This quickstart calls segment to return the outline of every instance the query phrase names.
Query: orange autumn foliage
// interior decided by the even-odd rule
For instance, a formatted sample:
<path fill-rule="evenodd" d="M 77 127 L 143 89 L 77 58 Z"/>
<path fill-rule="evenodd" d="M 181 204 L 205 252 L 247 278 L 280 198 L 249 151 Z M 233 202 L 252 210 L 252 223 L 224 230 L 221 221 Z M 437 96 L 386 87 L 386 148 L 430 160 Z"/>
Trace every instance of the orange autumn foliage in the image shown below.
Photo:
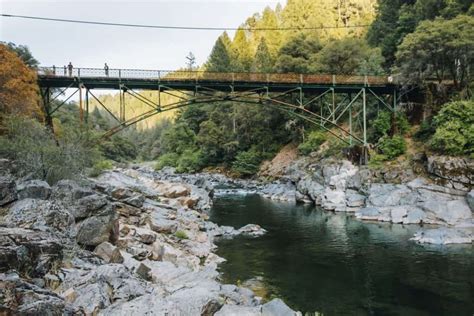
<path fill-rule="evenodd" d="M 43 112 L 40 106 L 39 88 L 37 84 L 37 76 L 36 72 L 25 65 L 21 59 L 4 44 L 0 44 L 0 115 L 19 115 L 31 117 L 43 120 L 44 118 Z"/>

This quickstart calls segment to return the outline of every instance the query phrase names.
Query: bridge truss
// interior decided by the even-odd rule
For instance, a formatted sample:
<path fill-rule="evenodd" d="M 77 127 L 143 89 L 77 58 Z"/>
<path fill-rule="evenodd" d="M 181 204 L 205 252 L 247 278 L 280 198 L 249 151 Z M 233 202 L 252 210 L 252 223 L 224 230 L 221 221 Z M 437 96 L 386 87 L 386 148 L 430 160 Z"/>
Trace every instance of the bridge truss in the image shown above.
<path fill-rule="evenodd" d="M 195 104 L 206 104 L 218 102 L 237 102 L 245 104 L 257 104 L 279 110 L 286 111 L 292 115 L 312 124 L 316 125 L 351 145 L 360 144 L 367 148 L 367 131 L 368 125 L 367 108 L 370 104 L 385 107 L 391 111 L 395 111 L 397 107 L 397 86 L 391 83 L 388 77 L 284 74 L 238 73 L 216 73 L 193 71 L 156 71 L 113 69 L 106 71 L 102 69 L 80 68 L 59 73 L 53 68 L 41 68 L 37 77 L 42 93 L 44 107 L 48 122 L 52 122 L 52 117 L 57 110 L 78 93 L 79 98 L 80 120 L 87 122 L 89 114 L 89 100 L 93 99 L 116 120 L 116 125 L 102 136 L 107 138 L 128 127 L 155 115 Z M 120 113 L 114 113 L 94 94 L 97 89 L 117 90 L 120 95 Z M 125 94 L 135 98 L 148 106 L 149 110 L 133 117 L 126 118 L 127 106 L 125 99 Z M 170 104 L 161 104 L 161 94 L 171 95 L 180 101 Z M 144 90 L 153 90 L 158 92 L 157 100 L 151 100 L 138 92 Z M 67 97 L 58 104 L 54 101 L 67 91 L 71 91 Z"/>

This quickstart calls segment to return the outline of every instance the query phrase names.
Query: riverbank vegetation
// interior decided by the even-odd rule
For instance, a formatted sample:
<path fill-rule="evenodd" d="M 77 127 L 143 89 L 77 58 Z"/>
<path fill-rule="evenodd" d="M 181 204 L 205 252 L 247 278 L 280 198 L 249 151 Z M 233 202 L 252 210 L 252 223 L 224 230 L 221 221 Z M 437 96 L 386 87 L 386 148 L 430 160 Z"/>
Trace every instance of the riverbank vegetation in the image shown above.
<path fill-rule="evenodd" d="M 311 0 L 289 0 L 286 5 L 269 8 L 248 18 L 231 38 L 226 31 L 218 37 L 206 63 L 192 70 L 227 72 L 324 73 L 339 75 L 392 75 L 403 87 L 397 112 L 392 112 L 372 100 L 368 107 L 368 139 L 372 146 L 371 155 L 379 162 L 396 159 L 410 149 L 409 143 L 415 142 L 418 150 L 434 151 L 446 154 L 472 156 L 474 144 L 474 103 L 473 98 L 474 32 L 474 7 L 470 0 L 357 0 L 335 1 Z M 72 102 L 61 107 L 55 114 L 53 131 L 39 127 L 45 121 L 34 69 L 38 64 L 26 46 L 1 45 L 0 50 L 0 128 L 3 156 L 24 158 L 25 167 L 39 146 L 47 152 L 39 151 L 34 159 L 49 167 L 36 165 L 35 171 L 50 181 L 77 173 L 91 167 L 95 175 L 114 162 L 156 160 L 157 170 L 167 166 L 175 167 L 178 172 L 194 172 L 210 167 L 222 167 L 240 176 L 251 176 L 257 173 L 262 162 L 271 158 L 286 144 L 295 142 L 301 155 L 341 155 L 341 149 L 349 146 L 337 138 L 335 131 L 322 129 L 297 117 L 264 104 L 249 104 L 231 101 L 208 104 L 195 104 L 150 118 L 105 140 L 97 141 L 103 133 L 114 125 L 113 117 L 102 108 L 102 102 L 114 113 L 118 113 L 119 95 L 93 97 L 87 125 L 78 123 L 78 107 Z M 147 110 L 146 105 L 127 93 L 128 118 Z M 177 96 L 163 96 L 159 99 L 156 92 L 141 92 L 141 96 L 156 103 L 174 104 Z M 55 167 L 61 161 L 72 161 L 69 171 Z M 345 28 L 320 28 L 327 25 L 349 26 Z M 38 146 L 37 137 L 48 140 Z M 296 103 L 296 97 L 288 97 L 288 102 Z M 274 30 L 300 27 L 301 30 Z M 17 147 L 24 139 L 23 148 Z M 34 171 L 25 168 L 25 173 Z"/>

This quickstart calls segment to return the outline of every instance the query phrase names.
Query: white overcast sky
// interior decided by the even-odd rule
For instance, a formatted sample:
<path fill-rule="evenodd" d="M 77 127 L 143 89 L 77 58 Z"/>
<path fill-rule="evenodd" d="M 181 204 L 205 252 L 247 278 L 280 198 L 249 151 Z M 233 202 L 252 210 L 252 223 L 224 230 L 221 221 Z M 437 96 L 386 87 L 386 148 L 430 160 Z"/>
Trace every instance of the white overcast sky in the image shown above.
<path fill-rule="evenodd" d="M 111 68 L 176 69 L 185 65 L 185 57 L 190 50 L 195 54 L 198 64 L 205 62 L 220 31 L 163 30 L 89 25 L 7 18 L 0 16 L 0 40 L 29 46 L 34 56 L 44 66 L 62 66 L 71 61 L 75 67 L 102 67 L 105 61 Z M 0 0 L 0 12 L 6 14 L 25 15 L 56 18 L 139 24 L 211 27 L 237 27 L 255 12 L 260 12 L 267 6 L 275 7 L 278 2 L 285 4 L 286 0 L 150 0 L 142 1 L 102 0 Z"/>

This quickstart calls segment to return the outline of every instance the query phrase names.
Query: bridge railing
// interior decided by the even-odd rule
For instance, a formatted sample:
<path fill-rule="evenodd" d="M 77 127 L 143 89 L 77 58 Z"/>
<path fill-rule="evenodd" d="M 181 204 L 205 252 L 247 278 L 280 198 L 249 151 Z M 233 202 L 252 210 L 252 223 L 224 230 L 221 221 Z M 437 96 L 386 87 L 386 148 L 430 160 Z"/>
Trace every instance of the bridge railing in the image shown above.
<path fill-rule="evenodd" d="M 121 69 L 81 68 L 74 68 L 70 69 L 62 67 L 41 67 L 37 70 L 39 75 L 49 77 L 72 77 L 95 78 L 134 79 L 145 79 L 163 81 L 194 81 L 199 82 L 212 81 L 227 82 L 231 83 L 236 82 L 249 82 L 290 83 L 295 84 L 299 83 L 312 84 L 355 84 L 382 85 L 391 83 L 390 77 L 384 76 L 337 75 L 318 74 L 272 73 L 235 73 L 194 71 L 182 70 L 175 71 L 161 70 Z"/>

